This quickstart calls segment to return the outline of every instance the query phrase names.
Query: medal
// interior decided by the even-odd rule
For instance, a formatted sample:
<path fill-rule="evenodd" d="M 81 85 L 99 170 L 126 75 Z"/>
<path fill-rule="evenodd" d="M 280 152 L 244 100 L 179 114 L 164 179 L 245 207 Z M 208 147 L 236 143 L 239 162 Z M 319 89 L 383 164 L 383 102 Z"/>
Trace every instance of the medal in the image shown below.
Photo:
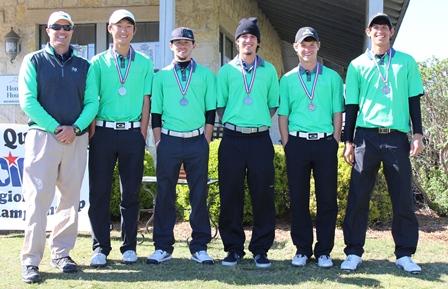
<path fill-rule="evenodd" d="M 253 99 L 250 97 L 251 91 L 252 91 L 256 75 L 257 65 L 257 57 L 256 55 L 253 67 L 253 74 L 251 80 L 249 84 L 247 82 L 246 70 L 244 68 L 242 60 L 241 61 L 241 69 L 243 80 L 244 86 L 246 93 L 246 97 L 244 97 L 243 102 L 246 105 L 250 105 L 253 103 Z"/>
<path fill-rule="evenodd" d="M 190 67 L 189 73 L 188 77 L 186 81 L 185 87 L 183 87 L 181 82 L 178 76 L 176 69 L 176 64 L 173 65 L 173 71 L 177 84 L 182 95 L 182 97 L 179 101 L 179 104 L 182 106 L 187 106 L 189 103 L 188 99 L 185 97 L 191 83 L 192 76 L 195 63 L 193 59 L 191 59 L 191 61 L 189 65 Z"/>
<path fill-rule="evenodd" d="M 123 96 L 126 95 L 127 91 L 125 87 L 123 87 L 123 86 L 119 88 L 118 91 L 119 95 Z"/>
<path fill-rule="evenodd" d="M 111 52 L 114 58 L 114 62 L 118 73 L 119 79 L 121 86 L 118 90 L 118 95 L 123 96 L 127 94 L 127 90 L 124 86 L 129 74 L 130 69 L 132 61 L 132 56 L 133 50 L 132 45 L 129 50 L 127 58 L 128 58 L 128 61 L 124 76 L 123 74 L 122 76 L 121 70 L 118 64 L 117 57 L 117 53 L 114 52 L 111 47 Z"/>
<path fill-rule="evenodd" d="M 179 102 L 181 106 L 185 106 L 188 105 L 189 102 L 187 101 L 189 100 L 184 97 L 182 97 Z"/>
<path fill-rule="evenodd" d="M 391 49 L 389 49 L 386 53 L 388 56 L 388 61 L 387 65 L 385 69 L 385 74 L 383 75 L 377 62 L 375 59 L 375 56 L 372 57 L 375 64 L 377 70 L 379 74 L 380 78 L 384 85 L 381 90 L 383 94 L 387 95 L 388 94 L 392 91 L 388 85 L 388 80 L 390 67 L 391 63 L 392 55 Z"/>
<path fill-rule="evenodd" d="M 315 91 L 317 84 L 318 79 L 320 71 L 320 64 L 318 63 L 317 62 L 315 76 L 314 81 L 312 86 L 311 91 L 309 91 L 303 79 L 302 78 L 300 71 L 300 66 L 299 68 L 297 74 L 298 72 L 298 77 L 301 85 L 306 95 L 309 99 L 310 101 L 308 105 L 308 110 L 310 111 L 314 111 L 316 108 L 315 104 L 313 102 L 315 95 Z"/>

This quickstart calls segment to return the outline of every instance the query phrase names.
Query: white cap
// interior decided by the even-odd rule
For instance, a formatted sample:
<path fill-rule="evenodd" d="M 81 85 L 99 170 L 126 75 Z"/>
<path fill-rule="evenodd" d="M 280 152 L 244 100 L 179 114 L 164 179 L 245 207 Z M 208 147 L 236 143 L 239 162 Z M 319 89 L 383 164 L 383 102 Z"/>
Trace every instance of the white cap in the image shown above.
<path fill-rule="evenodd" d="M 135 25 L 135 18 L 133 14 L 129 11 L 124 9 L 120 9 L 113 12 L 109 19 L 109 24 L 115 24 L 125 18 L 130 18 L 133 22 Z"/>
<path fill-rule="evenodd" d="M 65 20 L 69 22 L 71 26 L 74 26 L 74 22 L 72 21 L 71 16 L 67 13 L 63 11 L 56 11 L 51 14 L 48 20 L 48 24 L 47 25 L 49 26 L 55 23 L 59 20 Z"/>

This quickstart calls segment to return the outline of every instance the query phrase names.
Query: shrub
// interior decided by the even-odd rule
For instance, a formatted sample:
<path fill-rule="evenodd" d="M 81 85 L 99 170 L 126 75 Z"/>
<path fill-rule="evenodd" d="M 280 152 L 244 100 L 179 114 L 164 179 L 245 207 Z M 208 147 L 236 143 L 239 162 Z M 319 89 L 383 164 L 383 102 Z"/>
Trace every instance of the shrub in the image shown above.
<path fill-rule="evenodd" d="M 448 134 L 448 129 L 446 125 L 448 121 L 448 83 L 447 79 L 448 71 L 448 59 L 440 60 L 433 58 L 419 65 L 421 71 L 425 89 L 425 96 L 421 98 L 422 116 L 425 138 L 425 149 L 419 156 L 411 159 L 413 164 L 414 172 L 414 180 L 429 207 L 435 211 L 440 215 L 448 215 Z"/>
<path fill-rule="evenodd" d="M 275 155 L 274 159 L 275 173 L 275 204 L 277 217 L 286 217 L 289 213 L 290 207 L 284 151 L 281 145 L 275 145 Z M 392 212 L 390 199 L 387 190 L 385 179 L 381 171 L 377 179 L 370 204 L 369 224 L 374 224 L 388 222 L 390 221 Z M 338 204 L 339 208 L 338 217 L 338 225 L 342 224 L 345 213 L 350 177 L 351 167 L 344 162 L 342 155 L 342 144 L 339 151 L 338 178 Z M 185 186 L 178 186 L 178 190 L 177 207 L 179 215 L 183 220 L 188 220 L 190 209 L 188 198 L 188 188 Z M 213 222 L 217 222 L 219 215 L 219 189 L 217 184 L 212 184 L 209 189 L 208 202 L 210 205 L 210 214 Z M 220 141 L 215 139 L 210 145 L 209 173 L 209 177 L 213 179 L 218 179 L 218 149 Z M 245 201 L 243 220 L 245 224 L 252 224 L 252 212 L 250 199 L 247 184 L 245 186 Z M 316 208 L 314 189 L 314 181 L 312 180 L 311 188 L 310 207 L 313 217 L 315 216 Z"/>
<path fill-rule="evenodd" d="M 111 211 L 111 218 L 114 220 L 118 220 L 120 217 L 120 201 L 121 197 L 120 188 L 120 184 L 118 172 L 118 163 L 114 169 L 112 185 L 112 190 L 110 207 Z M 153 199 L 151 194 L 148 194 L 142 186 L 139 193 L 140 203 L 140 208 L 153 208 Z M 144 175 L 148 175 L 155 176 L 155 170 L 153 160 L 151 156 L 148 152 L 145 152 L 144 165 Z M 155 184 L 152 184 L 147 187 L 155 192 L 156 188 Z"/>

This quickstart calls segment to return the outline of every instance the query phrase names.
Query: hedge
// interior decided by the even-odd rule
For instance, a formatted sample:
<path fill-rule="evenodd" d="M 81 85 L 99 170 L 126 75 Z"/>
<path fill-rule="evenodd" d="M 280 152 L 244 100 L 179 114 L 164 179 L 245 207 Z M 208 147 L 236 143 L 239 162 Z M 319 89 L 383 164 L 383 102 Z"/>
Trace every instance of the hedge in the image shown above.
<path fill-rule="evenodd" d="M 289 219 L 290 204 L 289 199 L 284 151 L 281 145 L 275 145 L 275 155 L 274 159 L 275 171 L 275 204 L 277 217 Z M 369 224 L 371 225 L 390 222 L 391 218 L 392 208 L 384 176 L 381 172 L 378 175 L 370 204 Z M 345 214 L 346 204 L 350 177 L 351 167 L 344 162 L 342 155 L 343 145 L 341 145 L 338 154 L 338 204 L 339 208 L 337 220 L 339 226 L 341 225 Z M 176 205 L 178 216 L 180 220 L 188 220 L 190 211 L 188 186 L 177 185 L 177 198 Z M 217 222 L 219 214 L 219 188 L 217 183 L 210 185 L 208 199 L 210 215 L 213 222 Z M 218 149 L 220 140 L 214 140 L 210 145 L 209 172 L 209 178 L 214 179 L 218 179 Z M 112 201 L 112 214 L 115 219 L 119 216 L 119 183 L 116 171 L 114 177 L 114 185 Z M 247 225 L 251 224 L 252 216 L 250 201 L 247 185 L 245 185 L 244 223 Z M 140 194 L 141 208 L 150 208 L 152 205 L 152 200 L 148 193 L 141 190 Z M 145 159 L 145 175 L 154 175 L 154 168 L 151 156 L 147 153 Z M 310 207 L 313 217 L 315 217 L 316 207 L 313 179 L 311 182 L 311 194 Z"/>

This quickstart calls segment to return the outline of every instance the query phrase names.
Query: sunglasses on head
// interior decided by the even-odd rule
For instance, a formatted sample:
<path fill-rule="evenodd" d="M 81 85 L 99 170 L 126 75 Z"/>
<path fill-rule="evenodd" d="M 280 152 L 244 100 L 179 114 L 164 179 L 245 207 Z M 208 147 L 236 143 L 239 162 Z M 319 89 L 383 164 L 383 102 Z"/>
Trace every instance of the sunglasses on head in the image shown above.
<path fill-rule="evenodd" d="M 58 31 L 62 29 L 65 31 L 70 31 L 74 28 L 70 25 L 68 24 L 66 25 L 56 24 L 52 24 L 48 27 L 53 30 Z"/>

